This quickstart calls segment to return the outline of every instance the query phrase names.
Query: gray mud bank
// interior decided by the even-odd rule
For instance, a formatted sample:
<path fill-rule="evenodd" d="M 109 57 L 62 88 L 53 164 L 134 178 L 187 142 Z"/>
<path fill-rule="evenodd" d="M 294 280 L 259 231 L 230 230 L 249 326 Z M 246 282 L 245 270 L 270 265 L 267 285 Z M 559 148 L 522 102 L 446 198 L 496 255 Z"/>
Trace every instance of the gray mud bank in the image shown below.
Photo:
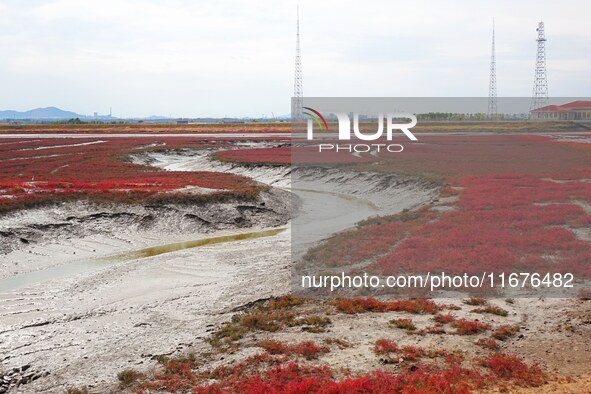
<path fill-rule="evenodd" d="M 256 200 L 185 206 L 168 204 L 160 206 L 96 206 L 80 203 L 24 211 L 0 218 L 2 244 L 0 252 L 0 280 L 84 260 L 120 255 L 161 245 L 218 237 L 229 237 L 233 242 L 203 244 L 198 247 L 129 259 L 6 291 L 0 290 L 0 372 L 18 370 L 7 378 L 11 382 L 9 392 L 28 393 L 63 393 L 67 387 L 89 386 L 89 392 L 107 392 L 112 389 L 119 371 L 129 367 L 148 373 L 156 366 L 155 356 L 191 350 L 207 351 L 204 340 L 213 326 L 227 320 L 235 308 L 258 299 L 282 294 L 289 291 L 293 224 L 290 220 L 292 203 L 297 202 L 300 222 L 314 224 L 312 219 L 321 216 L 325 227 L 319 236 L 325 236 L 348 227 L 367 216 L 393 213 L 429 202 L 437 194 L 437 186 L 417 179 L 392 175 L 346 173 L 323 169 L 307 169 L 293 185 L 291 169 L 274 167 L 244 167 L 211 161 L 207 152 L 153 155 L 134 159 L 168 170 L 195 170 L 233 172 L 272 186 Z M 286 227 L 272 235 L 254 238 L 234 236 Z M 317 198 L 323 186 L 330 189 L 329 198 Z M 342 215 L 355 210 L 360 211 L 358 215 Z"/>
<path fill-rule="evenodd" d="M 26 210 L 6 215 L 0 217 L 0 255 L 26 248 L 30 245 L 98 235 L 110 236 L 116 238 L 130 234 L 143 232 L 158 234 L 209 233 L 221 230 L 258 227 L 272 227 L 286 224 L 290 217 L 290 196 L 288 192 L 278 189 L 272 189 L 261 193 L 255 200 L 236 200 L 225 202 L 206 202 L 198 204 L 175 204 L 141 205 L 116 204 L 100 205 L 79 202 Z M 0 278 L 3 271 L 0 267 Z"/>

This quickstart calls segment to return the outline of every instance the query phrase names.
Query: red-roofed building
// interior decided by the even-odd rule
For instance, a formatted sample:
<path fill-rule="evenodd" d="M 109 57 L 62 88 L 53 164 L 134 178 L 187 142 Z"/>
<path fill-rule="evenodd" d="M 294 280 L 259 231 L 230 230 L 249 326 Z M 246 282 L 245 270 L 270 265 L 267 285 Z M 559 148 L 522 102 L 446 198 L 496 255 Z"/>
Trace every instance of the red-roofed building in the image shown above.
<path fill-rule="evenodd" d="M 531 119 L 556 120 L 591 120 L 591 101 L 578 100 L 561 105 L 551 105 L 539 108 L 531 111 Z"/>

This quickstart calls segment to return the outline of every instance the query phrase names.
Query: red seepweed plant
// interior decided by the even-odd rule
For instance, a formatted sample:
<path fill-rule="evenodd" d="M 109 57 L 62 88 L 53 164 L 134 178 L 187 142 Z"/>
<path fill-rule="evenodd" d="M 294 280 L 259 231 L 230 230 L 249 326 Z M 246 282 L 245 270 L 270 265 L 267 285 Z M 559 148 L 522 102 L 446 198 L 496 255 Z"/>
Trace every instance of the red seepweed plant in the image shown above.
<path fill-rule="evenodd" d="M 371 312 L 407 312 L 417 314 L 434 314 L 444 308 L 431 300 L 424 298 L 411 299 L 388 301 L 380 301 L 373 298 L 347 298 L 345 299 L 337 299 L 331 302 L 338 311 L 349 314 Z"/>
<path fill-rule="evenodd" d="M 455 334 L 460 335 L 473 335 L 487 330 L 491 328 L 491 325 L 477 320 L 470 320 L 462 318 L 454 321 L 451 323 L 452 327 L 456 328 Z"/>
<path fill-rule="evenodd" d="M 321 355 L 329 352 L 331 350 L 326 346 L 319 346 L 311 341 L 306 341 L 296 344 L 288 344 L 274 340 L 265 340 L 258 342 L 257 346 L 261 347 L 271 354 L 276 355 L 299 355 L 308 360 L 316 359 Z"/>

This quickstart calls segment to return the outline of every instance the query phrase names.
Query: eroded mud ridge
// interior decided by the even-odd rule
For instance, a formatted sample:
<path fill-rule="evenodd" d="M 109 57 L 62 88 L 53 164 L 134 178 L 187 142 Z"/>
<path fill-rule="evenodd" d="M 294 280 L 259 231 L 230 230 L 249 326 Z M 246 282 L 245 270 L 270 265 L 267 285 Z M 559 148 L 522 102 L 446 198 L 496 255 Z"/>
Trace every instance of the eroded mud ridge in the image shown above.
<path fill-rule="evenodd" d="M 139 154 L 131 156 L 130 160 L 135 164 L 148 165 L 159 168 L 172 171 L 200 171 L 227 172 L 248 177 L 257 181 L 271 186 L 282 187 L 289 187 L 291 170 L 290 166 L 239 165 L 241 164 L 221 162 L 213 159 L 211 155 L 219 149 L 206 149 L 202 150 L 188 149 L 186 150 L 181 150 L 162 152 L 151 152 Z M 267 147 L 269 144 L 265 144 L 257 147 Z"/>
<path fill-rule="evenodd" d="M 192 150 L 168 152 L 153 152 L 132 156 L 132 162 L 175 171 L 192 171 L 197 170 L 223 172 L 227 172 L 248 177 L 257 181 L 271 186 L 288 189 L 317 190 L 329 193 L 340 193 L 363 199 L 374 205 L 383 214 L 416 207 L 435 198 L 440 185 L 434 181 L 415 176 L 366 172 L 359 172 L 337 168 L 317 166 L 292 166 L 242 165 L 213 160 L 211 156 L 215 149 L 206 150 Z"/>
<path fill-rule="evenodd" d="M 402 175 L 366 172 L 345 171 L 337 168 L 315 167 L 300 167 L 292 169 L 291 184 L 293 189 L 322 191 L 328 193 L 336 193 L 367 200 L 379 210 L 381 215 L 398 212 L 404 209 L 411 209 L 434 199 L 440 187 L 439 183 L 419 177 Z"/>
<path fill-rule="evenodd" d="M 160 232 L 164 234 L 193 232 L 198 233 L 208 233 L 216 230 L 255 227 L 271 227 L 285 224 L 289 220 L 290 210 L 290 200 L 289 193 L 276 189 L 260 193 L 256 199 L 243 201 L 239 200 L 219 203 L 144 205 L 114 204 L 104 205 L 88 204 L 83 202 L 67 203 L 56 206 L 21 211 L 0 217 L 0 252 L 5 254 L 33 243 L 100 234 L 117 237 L 123 234 L 143 231 Z"/>

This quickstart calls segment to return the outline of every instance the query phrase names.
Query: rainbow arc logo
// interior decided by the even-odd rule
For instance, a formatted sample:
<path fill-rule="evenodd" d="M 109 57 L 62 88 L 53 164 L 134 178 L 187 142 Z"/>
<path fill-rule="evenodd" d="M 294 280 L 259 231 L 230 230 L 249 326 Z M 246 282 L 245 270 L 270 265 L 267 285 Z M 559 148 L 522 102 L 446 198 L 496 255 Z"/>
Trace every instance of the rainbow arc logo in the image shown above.
<path fill-rule="evenodd" d="M 309 107 L 303 107 L 303 109 L 308 111 L 303 111 L 303 113 L 313 119 L 320 129 L 320 130 L 324 130 L 328 131 L 328 125 L 325 119 L 320 112 L 317 111 Z"/>

